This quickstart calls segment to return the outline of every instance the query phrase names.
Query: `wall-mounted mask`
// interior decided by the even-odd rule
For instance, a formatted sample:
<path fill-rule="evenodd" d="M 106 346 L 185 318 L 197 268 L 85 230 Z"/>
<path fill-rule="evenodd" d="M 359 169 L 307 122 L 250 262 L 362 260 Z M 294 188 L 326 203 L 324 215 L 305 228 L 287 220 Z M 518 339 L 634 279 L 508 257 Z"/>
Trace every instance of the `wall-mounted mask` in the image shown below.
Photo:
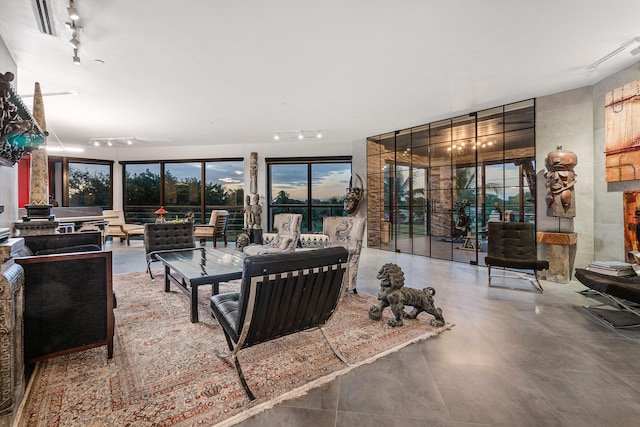
<path fill-rule="evenodd" d="M 353 176 L 351 177 L 350 182 L 349 188 L 347 190 L 344 202 L 344 209 L 346 213 L 350 216 L 355 216 L 358 212 L 364 199 L 364 191 L 362 179 L 356 174 L 357 181 L 355 187 L 353 184 Z M 359 180 L 359 186 L 357 185 Z"/>

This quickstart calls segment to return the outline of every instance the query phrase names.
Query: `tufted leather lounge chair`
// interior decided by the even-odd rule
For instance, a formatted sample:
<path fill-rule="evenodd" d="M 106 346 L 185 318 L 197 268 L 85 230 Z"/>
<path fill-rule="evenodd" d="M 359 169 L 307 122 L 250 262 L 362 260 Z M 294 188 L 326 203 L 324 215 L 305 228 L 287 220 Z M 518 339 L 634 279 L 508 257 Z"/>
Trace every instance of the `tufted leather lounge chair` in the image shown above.
<path fill-rule="evenodd" d="M 147 271 L 153 280 L 153 276 L 150 266 L 151 262 L 158 261 L 156 254 L 163 252 L 167 252 L 180 249 L 186 249 L 195 248 L 194 229 L 192 222 L 167 222 L 165 223 L 145 224 L 144 242 L 147 264 Z"/>
<path fill-rule="evenodd" d="M 533 291 L 544 292 L 537 277 L 537 271 L 549 269 L 549 261 L 537 259 L 536 240 L 535 242 L 533 224 L 521 222 L 489 222 L 488 235 L 488 254 L 485 258 L 485 262 L 488 268 L 488 286 L 493 287 L 499 287 L 517 290 L 532 290 L 503 286 L 491 285 L 491 267 L 500 267 L 516 275 L 501 275 L 501 277 L 529 280 L 534 287 Z M 533 270 L 533 274 L 528 275 L 524 272 L 513 271 L 510 269 L 523 270 Z"/>
<path fill-rule="evenodd" d="M 331 247 L 309 251 L 301 251 L 290 253 L 263 254 L 245 258 L 240 291 L 220 294 L 211 297 L 211 311 L 222 327 L 242 386 L 250 399 L 254 401 L 254 396 L 248 386 L 236 355 L 240 350 L 294 333 L 314 328 L 319 328 L 337 357 L 347 364 L 346 358 L 331 344 L 322 327 L 333 315 L 343 294 L 344 278 L 348 253 L 344 247 Z M 226 357 L 216 350 L 215 354 L 221 357 Z"/>

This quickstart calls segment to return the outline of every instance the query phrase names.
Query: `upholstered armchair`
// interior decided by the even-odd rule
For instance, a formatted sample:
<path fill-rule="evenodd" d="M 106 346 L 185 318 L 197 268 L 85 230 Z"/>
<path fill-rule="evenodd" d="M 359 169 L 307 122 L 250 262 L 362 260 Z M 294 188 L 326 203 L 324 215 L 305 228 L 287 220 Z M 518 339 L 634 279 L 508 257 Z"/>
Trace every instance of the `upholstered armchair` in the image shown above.
<path fill-rule="evenodd" d="M 212 210 L 209 223 L 205 225 L 194 225 L 194 235 L 195 239 L 200 239 L 201 245 L 205 244 L 206 239 L 213 239 L 213 248 L 217 247 L 217 239 L 221 237 L 223 240 L 226 247 L 227 243 L 227 227 L 229 212 L 226 210 Z"/>
<path fill-rule="evenodd" d="M 271 240 L 268 244 L 260 245 L 250 245 L 245 247 L 243 252 L 248 255 L 256 255 L 269 253 L 288 252 L 294 251 L 297 246 L 302 219 L 302 214 L 283 213 L 274 215 L 274 227 L 277 231 L 277 236 Z"/>
<path fill-rule="evenodd" d="M 493 287 L 499 287 L 516 290 L 530 290 L 544 292 L 537 276 L 537 271 L 549 269 L 549 261 L 537 259 L 536 243 L 532 223 L 516 222 L 489 222 L 488 235 L 488 255 L 484 258 L 488 269 L 488 286 Z M 505 273 L 497 277 L 521 279 L 527 280 L 533 285 L 534 289 L 526 289 L 504 286 L 492 285 L 492 267 L 503 267 Z M 525 271 L 512 271 L 515 270 L 532 270 L 533 274 Z M 505 272 L 514 273 L 510 275 Z"/>
<path fill-rule="evenodd" d="M 325 217 L 323 220 L 323 234 L 328 236 L 330 246 L 341 246 L 347 249 L 349 254 L 348 259 L 347 284 L 346 289 L 357 293 L 356 284 L 359 260 L 362 247 L 363 240 L 366 222 L 366 218 L 360 217 Z"/>

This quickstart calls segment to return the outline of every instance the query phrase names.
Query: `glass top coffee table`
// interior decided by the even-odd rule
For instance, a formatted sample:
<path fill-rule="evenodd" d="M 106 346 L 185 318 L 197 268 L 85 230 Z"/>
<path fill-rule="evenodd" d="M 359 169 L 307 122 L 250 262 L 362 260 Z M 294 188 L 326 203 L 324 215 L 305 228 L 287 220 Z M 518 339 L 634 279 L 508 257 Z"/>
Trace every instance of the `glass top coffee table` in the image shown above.
<path fill-rule="evenodd" d="M 212 285 L 212 295 L 219 293 L 219 283 L 222 282 L 242 278 L 243 264 L 246 255 L 231 248 L 218 249 L 196 248 L 190 249 L 162 252 L 156 254 L 157 259 L 162 262 L 165 267 L 165 292 L 169 292 L 171 281 L 175 284 L 186 294 L 190 296 L 191 313 L 190 318 L 192 323 L 198 322 L 198 286 L 205 285 Z"/>

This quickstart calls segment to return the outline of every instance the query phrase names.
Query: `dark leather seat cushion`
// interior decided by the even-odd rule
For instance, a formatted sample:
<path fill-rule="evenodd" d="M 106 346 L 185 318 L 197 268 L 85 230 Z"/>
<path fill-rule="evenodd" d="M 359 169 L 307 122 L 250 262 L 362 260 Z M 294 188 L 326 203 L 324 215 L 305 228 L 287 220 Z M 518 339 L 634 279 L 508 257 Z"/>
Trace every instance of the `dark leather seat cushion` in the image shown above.
<path fill-rule="evenodd" d="M 499 257 L 487 256 L 485 259 L 485 264 L 494 267 L 501 267 L 521 269 L 530 269 L 539 270 L 548 269 L 549 265 L 548 261 L 544 260 L 532 259 L 504 258 Z"/>
<path fill-rule="evenodd" d="M 640 276 L 630 277 L 620 277 L 610 276 L 589 271 L 585 269 L 575 269 L 575 275 L 576 279 L 586 286 L 597 291 L 633 302 L 640 303 Z"/>
<path fill-rule="evenodd" d="M 234 342 L 237 342 L 239 338 L 238 332 L 233 328 L 237 323 L 237 319 L 239 314 L 238 309 L 240 292 L 229 292 L 231 293 L 226 293 L 215 295 L 211 297 L 211 307 L 212 313 L 216 318 L 220 320 L 224 318 L 226 320 L 218 322 L 224 327 L 226 331 L 232 338 Z"/>

